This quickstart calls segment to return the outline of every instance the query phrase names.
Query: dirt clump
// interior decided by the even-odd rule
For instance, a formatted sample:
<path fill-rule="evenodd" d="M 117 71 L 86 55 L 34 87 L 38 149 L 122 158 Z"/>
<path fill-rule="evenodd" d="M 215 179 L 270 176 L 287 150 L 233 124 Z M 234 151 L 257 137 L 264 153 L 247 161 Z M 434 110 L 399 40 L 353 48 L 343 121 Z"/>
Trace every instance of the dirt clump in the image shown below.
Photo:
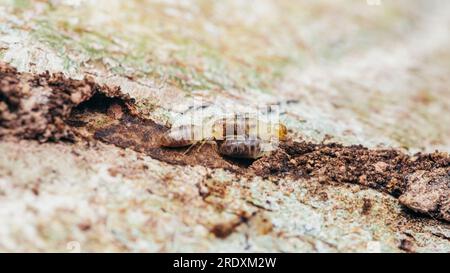
<path fill-rule="evenodd" d="M 433 171 L 425 171 L 423 170 L 415 172 L 407 177 L 408 183 L 405 192 L 400 196 L 399 201 L 404 205 L 417 212 L 430 215 L 434 217 L 441 218 L 450 222 L 450 170 L 444 168 Z"/>
<path fill-rule="evenodd" d="M 416 248 L 415 244 L 412 239 L 408 238 L 404 238 L 406 239 L 401 239 L 400 242 L 399 247 L 400 249 L 405 251 L 406 252 L 412 253 L 416 252 Z"/>
<path fill-rule="evenodd" d="M 256 161 L 250 167 L 255 174 L 265 177 L 275 176 L 299 178 L 307 178 L 314 177 L 323 182 L 330 181 L 359 184 L 379 190 L 400 198 L 400 202 L 409 208 L 417 212 L 426 213 L 443 220 L 449 221 L 450 194 L 450 156 L 446 153 L 437 152 L 428 154 L 419 153 L 411 156 L 394 149 L 369 149 L 360 145 L 346 146 L 334 143 L 328 144 L 315 144 L 303 142 L 288 142 L 280 144 L 280 149 L 271 155 Z"/>
<path fill-rule="evenodd" d="M 367 215 L 371 213 L 370 212 L 372 208 L 373 204 L 372 206 L 372 200 L 368 198 L 364 198 L 363 200 L 362 213 L 363 215 Z"/>
<path fill-rule="evenodd" d="M 119 87 L 111 87 L 97 84 L 90 76 L 80 80 L 71 79 L 66 77 L 61 73 L 50 74 L 49 72 L 38 74 L 22 73 L 7 64 L 0 63 L 0 138 L 8 135 L 28 139 L 35 139 L 40 141 L 71 140 L 75 139 L 71 127 L 66 124 L 65 119 L 68 118 L 73 108 L 83 102 L 90 99 L 96 93 L 101 92 L 107 96 L 122 96 Z"/>

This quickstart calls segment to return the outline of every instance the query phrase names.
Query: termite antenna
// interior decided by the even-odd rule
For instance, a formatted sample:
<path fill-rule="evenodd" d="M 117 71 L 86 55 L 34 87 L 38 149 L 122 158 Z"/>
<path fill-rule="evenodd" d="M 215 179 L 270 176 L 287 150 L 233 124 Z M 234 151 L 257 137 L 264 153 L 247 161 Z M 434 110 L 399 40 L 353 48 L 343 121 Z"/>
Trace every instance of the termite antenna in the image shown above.
<path fill-rule="evenodd" d="M 193 147 L 198 143 L 196 142 L 194 142 L 194 143 L 190 145 L 188 149 L 184 152 L 183 151 L 183 155 L 184 155 L 188 154 Z"/>
<path fill-rule="evenodd" d="M 207 141 L 206 139 L 204 140 L 202 140 L 198 148 L 197 147 L 197 152 L 199 152 L 203 146 Z"/>
<path fill-rule="evenodd" d="M 199 152 L 205 143 L 213 140 L 215 138 L 211 137 L 209 137 L 204 139 L 203 139 L 197 150 L 197 152 Z"/>

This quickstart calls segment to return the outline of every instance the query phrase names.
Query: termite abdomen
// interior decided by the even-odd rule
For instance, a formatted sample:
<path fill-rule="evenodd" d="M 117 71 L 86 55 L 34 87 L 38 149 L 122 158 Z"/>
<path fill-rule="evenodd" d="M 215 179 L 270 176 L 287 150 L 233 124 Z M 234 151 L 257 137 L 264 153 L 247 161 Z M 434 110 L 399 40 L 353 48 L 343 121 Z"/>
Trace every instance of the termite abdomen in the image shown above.
<path fill-rule="evenodd" d="M 201 131 L 200 127 L 193 125 L 183 125 L 171 129 L 166 132 L 161 136 L 160 141 L 161 146 L 168 147 L 182 147 L 191 145 L 200 140 L 201 136 L 201 132 L 199 137 L 199 133 Z"/>
<path fill-rule="evenodd" d="M 261 140 L 257 139 L 251 139 L 247 138 L 241 139 L 231 137 L 233 138 L 226 138 L 219 146 L 219 153 L 227 156 L 239 158 L 248 158 L 255 159 L 261 157 L 264 153 L 262 146 Z"/>

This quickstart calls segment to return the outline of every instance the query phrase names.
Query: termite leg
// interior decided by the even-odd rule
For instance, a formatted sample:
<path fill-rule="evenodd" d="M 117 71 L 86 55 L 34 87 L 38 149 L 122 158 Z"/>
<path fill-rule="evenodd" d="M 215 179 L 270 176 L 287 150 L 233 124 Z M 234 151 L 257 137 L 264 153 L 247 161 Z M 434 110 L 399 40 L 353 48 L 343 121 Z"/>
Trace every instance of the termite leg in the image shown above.
<path fill-rule="evenodd" d="M 191 144 L 185 152 L 183 152 L 183 156 L 184 155 L 188 154 L 193 147 L 198 143 L 196 142 L 195 142 Z"/>
<path fill-rule="evenodd" d="M 210 138 L 205 138 L 205 139 L 201 141 L 201 143 L 198 148 L 197 151 L 198 152 L 199 152 L 205 143 L 210 141 L 213 140 L 213 137 L 208 137 Z"/>

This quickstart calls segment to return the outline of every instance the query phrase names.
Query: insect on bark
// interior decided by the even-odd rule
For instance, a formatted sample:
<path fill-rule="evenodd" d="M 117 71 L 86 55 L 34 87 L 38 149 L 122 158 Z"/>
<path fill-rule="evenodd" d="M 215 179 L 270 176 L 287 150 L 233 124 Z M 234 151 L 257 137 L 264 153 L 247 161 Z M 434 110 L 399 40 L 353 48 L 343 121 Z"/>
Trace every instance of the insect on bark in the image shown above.
<path fill-rule="evenodd" d="M 222 155 L 239 158 L 247 158 L 256 159 L 266 154 L 275 149 L 277 141 L 286 139 L 287 134 L 287 130 L 286 126 L 280 123 L 272 123 L 261 120 L 257 118 L 235 115 L 217 119 L 199 126 L 191 124 L 178 126 L 171 129 L 164 134 L 161 139 L 161 146 L 168 147 L 179 147 L 192 146 L 198 143 L 208 141 L 215 141 L 218 146 L 218 152 Z"/>

